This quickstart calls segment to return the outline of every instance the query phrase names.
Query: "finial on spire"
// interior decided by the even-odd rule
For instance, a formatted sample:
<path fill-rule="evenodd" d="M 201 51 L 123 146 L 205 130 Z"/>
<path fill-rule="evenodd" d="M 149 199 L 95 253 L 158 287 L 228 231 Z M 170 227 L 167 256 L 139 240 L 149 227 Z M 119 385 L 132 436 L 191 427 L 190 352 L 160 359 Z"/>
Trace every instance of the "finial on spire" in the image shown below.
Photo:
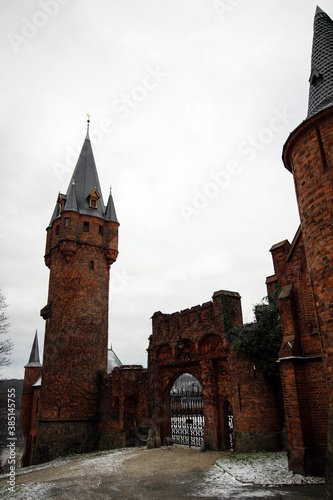
<path fill-rule="evenodd" d="M 86 114 L 88 118 L 87 123 L 87 132 L 86 139 L 89 139 L 89 131 L 90 119 L 90 115 L 91 114 L 87 113 Z"/>

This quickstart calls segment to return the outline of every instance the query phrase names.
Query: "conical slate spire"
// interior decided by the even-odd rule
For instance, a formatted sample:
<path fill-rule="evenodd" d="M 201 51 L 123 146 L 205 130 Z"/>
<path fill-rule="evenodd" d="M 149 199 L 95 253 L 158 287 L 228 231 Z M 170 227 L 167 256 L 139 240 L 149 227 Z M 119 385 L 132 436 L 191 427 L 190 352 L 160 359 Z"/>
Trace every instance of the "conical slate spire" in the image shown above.
<path fill-rule="evenodd" d="M 314 30 L 311 65 L 310 86 L 308 112 L 308 117 L 313 115 L 332 105 L 333 105 L 333 20 L 317 6 L 314 21 Z"/>
<path fill-rule="evenodd" d="M 66 194 L 69 195 L 74 180 L 75 186 L 78 208 L 81 213 L 98 216 L 104 218 L 105 207 L 103 202 L 101 190 L 91 144 L 88 134 L 87 134 L 71 180 Z M 89 196 L 95 189 L 100 197 L 97 201 L 97 209 L 91 209 L 89 202 Z"/>
<path fill-rule="evenodd" d="M 33 344 L 32 347 L 28 364 L 27 363 L 26 367 L 34 367 L 41 366 L 40 362 L 39 353 L 38 340 L 37 333 L 37 329 L 36 331 Z"/>
<path fill-rule="evenodd" d="M 90 119 L 88 119 L 87 126 L 87 133 L 76 165 L 66 193 L 66 194 L 59 193 L 58 199 L 48 227 L 51 227 L 54 221 L 61 216 L 62 211 L 76 211 L 82 214 L 95 216 L 105 220 L 118 222 L 111 193 L 108 200 L 107 207 L 105 207 L 94 158 L 89 135 L 89 127 Z M 90 115 L 86 115 L 90 118 Z"/>
<path fill-rule="evenodd" d="M 115 209 L 113 200 L 111 192 L 111 187 L 109 196 L 105 213 L 105 218 L 106 220 L 111 221 L 118 222 Z"/>

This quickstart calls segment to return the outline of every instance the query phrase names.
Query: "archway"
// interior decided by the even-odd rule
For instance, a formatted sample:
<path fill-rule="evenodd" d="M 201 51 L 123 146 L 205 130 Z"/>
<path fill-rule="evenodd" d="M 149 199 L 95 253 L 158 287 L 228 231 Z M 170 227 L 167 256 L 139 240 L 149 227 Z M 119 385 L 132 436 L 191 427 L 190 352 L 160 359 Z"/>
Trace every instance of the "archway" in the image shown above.
<path fill-rule="evenodd" d="M 177 378 L 172 387 L 169 395 L 170 407 L 170 422 L 172 442 L 176 444 L 181 444 L 201 447 L 204 439 L 204 415 L 203 402 L 202 387 L 199 381 L 191 374 L 186 373 Z"/>

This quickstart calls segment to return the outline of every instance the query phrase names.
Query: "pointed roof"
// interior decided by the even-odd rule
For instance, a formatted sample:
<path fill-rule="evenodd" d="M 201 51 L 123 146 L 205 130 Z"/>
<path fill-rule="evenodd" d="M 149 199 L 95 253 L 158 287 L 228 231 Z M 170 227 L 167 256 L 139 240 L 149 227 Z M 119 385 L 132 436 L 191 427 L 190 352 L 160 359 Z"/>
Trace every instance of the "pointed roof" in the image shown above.
<path fill-rule="evenodd" d="M 105 217 L 107 219 L 105 220 L 118 222 L 115 209 L 113 200 L 111 192 L 111 188 L 110 186 L 110 191 L 106 209 L 105 213 Z"/>
<path fill-rule="evenodd" d="M 61 216 L 62 211 L 76 211 L 82 214 L 91 215 L 101 218 L 105 220 L 118 222 L 111 192 L 109 196 L 107 206 L 105 207 L 103 199 L 90 139 L 89 134 L 89 126 L 90 120 L 88 120 L 87 133 L 77 162 L 67 190 L 66 194 L 60 194 L 50 222 L 49 227 L 53 224 L 54 220 Z"/>
<path fill-rule="evenodd" d="M 68 196 L 71 190 L 73 182 L 75 183 L 76 196 L 78 208 L 81 213 L 92 215 L 92 210 L 93 210 L 93 215 L 104 218 L 105 208 L 102 196 L 101 190 L 91 144 L 88 132 L 85 139 L 71 180 L 66 195 Z M 101 197 L 97 201 L 97 208 L 95 209 L 91 209 L 89 202 L 89 195 L 96 189 Z"/>
<path fill-rule="evenodd" d="M 39 355 L 38 339 L 37 334 L 37 329 L 35 335 L 30 355 L 29 361 L 27 365 L 24 366 L 26 367 L 41 367 Z"/>
<path fill-rule="evenodd" d="M 324 11 L 317 6 L 314 21 L 314 29 L 311 66 L 309 99 L 308 112 L 308 117 L 313 115 L 332 105 L 333 105 L 333 21 Z"/>
<path fill-rule="evenodd" d="M 113 350 L 111 345 L 111 349 L 108 349 L 107 369 L 107 372 L 108 374 L 112 372 L 115 367 L 123 366 L 121 362 Z"/>

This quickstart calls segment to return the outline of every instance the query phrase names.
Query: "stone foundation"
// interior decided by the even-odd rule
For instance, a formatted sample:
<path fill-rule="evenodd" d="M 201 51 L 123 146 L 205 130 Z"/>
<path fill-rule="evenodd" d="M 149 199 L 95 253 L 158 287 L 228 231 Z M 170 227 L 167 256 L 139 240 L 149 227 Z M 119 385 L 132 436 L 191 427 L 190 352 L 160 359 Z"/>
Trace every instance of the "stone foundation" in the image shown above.
<path fill-rule="evenodd" d="M 98 440 L 97 419 L 88 419 L 90 420 L 78 421 L 69 420 L 65 421 L 54 421 L 40 420 L 38 423 L 38 430 L 36 443 L 34 447 L 32 462 L 33 465 L 50 461 L 56 458 L 72 454 L 78 454 L 87 452 L 97 450 L 98 446 Z"/>
<path fill-rule="evenodd" d="M 239 452 L 260 451 L 276 451 L 282 448 L 282 441 L 280 432 L 269 432 L 247 431 L 242 431 L 240 432 L 235 432 L 235 451 Z"/>

